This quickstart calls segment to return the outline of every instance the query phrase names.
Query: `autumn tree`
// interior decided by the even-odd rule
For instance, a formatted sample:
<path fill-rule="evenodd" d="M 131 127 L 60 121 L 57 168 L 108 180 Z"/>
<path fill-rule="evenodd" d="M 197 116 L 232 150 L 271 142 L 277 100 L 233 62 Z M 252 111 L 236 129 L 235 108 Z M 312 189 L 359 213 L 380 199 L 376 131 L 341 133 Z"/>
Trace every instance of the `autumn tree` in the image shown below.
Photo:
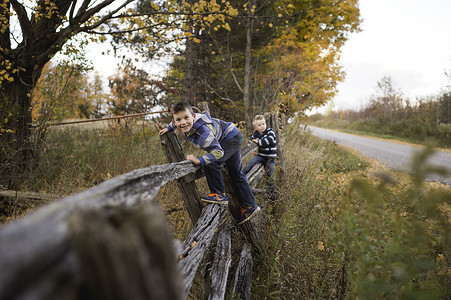
<path fill-rule="evenodd" d="M 372 110 L 373 117 L 377 118 L 383 122 L 388 122 L 391 124 L 396 120 L 399 113 L 403 111 L 404 105 L 404 101 L 401 90 L 397 88 L 393 80 L 390 76 L 384 76 L 377 82 L 377 86 L 375 94 L 371 96 L 370 101 L 370 106 Z"/>
<path fill-rule="evenodd" d="M 235 121 L 251 118 L 255 111 L 260 112 L 281 107 L 290 114 L 324 104 L 335 96 L 337 83 L 343 79 L 344 74 L 338 62 L 340 51 L 350 32 L 359 30 L 360 17 L 357 1 L 275 1 L 233 2 L 238 11 L 238 15 L 229 21 L 230 31 L 224 28 L 208 27 L 202 29 L 197 37 L 199 41 L 193 65 L 197 68 L 193 73 L 195 77 L 196 99 L 205 99 L 211 103 L 210 110 Z"/>
<path fill-rule="evenodd" d="M 163 7 L 152 1 L 139 1 L 144 5 L 150 5 L 153 10 L 148 13 L 144 14 L 133 8 L 126 10 L 127 5 L 138 0 L 103 0 L 99 1 L 89 0 L 43 0 L 31 1 L 5 0 L 0 3 L 0 118 L 1 164 L 5 167 L 3 175 L 9 179 L 4 180 L 5 184 L 11 184 L 15 174 L 19 174 L 27 170 L 33 153 L 30 143 L 32 119 L 31 110 L 31 101 L 32 89 L 36 84 L 46 63 L 68 43 L 75 36 L 82 33 L 113 34 L 116 39 L 123 34 L 125 40 L 132 39 L 133 32 L 135 38 L 146 37 L 140 42 L 144 43 L 161 41 L 167 39 L 164 29 L 167 24 L 173 24 L 175 20 L 188 17 L 201 19 L 205 16 L 212 15 L 225 16 L 218 13 L 216 1 L 211 5 L 203 5 L 175 2 L 165 2 Z M 161 38 L 156 41 L 149 38 L 154 36 Z M 123 25 L 125 20 L 129 20 L 128 25 Z M 143 36 L 143 32 L 152 33 Z"/>
<path fill-rule="evenodd" d="M 50 62 L 44 66 L 41 76 L 32 91 L 31 100 L 32 105 L 31 110 L 34 130 L 30 142 L 33 149 L 34 163 L 38 162 L 43 144 L 49 127 L 52 123 L 61 121 L 66 118 L 74 118 L 82 115 L 89 114 L 92 109 L 91 100 L 87 96 L 90 92 L 88 88 L 88 82 L 87 69 L 84 64 L 75 64 L 66 62 L 62 62 L 56 65 Z"/>
<path fill-rule="evenodd" d="M 85 105 L 84 102 L 90 101 L 86 98 L 87 88 L 87 78 L 86 71 L 82 65 L 76 64 L 67 64 L 67 63 L 55 65 L 49 61 L 43 68 L 42 74 L 32 92 L 31 98 L 32 104 L 32 118 L 34 126 L 43 128 L 48 126 L 53 121 L 61 121 L 66 118 L 78 117 L 84 113 L 78 107 Z"/>
<path fill-rule="evenodd" d="M 2 159 L 0 163 L 9 165 L 3 174 L 14 177 L 15 174 L 24 172 L 27 168 L 27 163 L 32 159 L 32 149 L 30 143 L 32 119 L 31 106 L 32 90 L 38 81 L 45 64 L 57 53 L 70 38 L 79 33 L 88 31 L 104 23 L 109 19 L 116 16 L 120 10 L 133 0 L 115 1 L 111 0 L 95 1 L 58 0 L 52 1 L 47 0 L 31 1 L 5 0 L 0 5 L 0 70 L 0 99 L 1 155 Z M 112 10 L 104 13 L 99 13 L 109 8 Z M 112 4 L 121 3 L 112 9 Z"/>
<path fill-rule="evenodd" d="M 186 48 L 181 55 L 176 56 L 166 79 L 167 81 L 176 80 L 182 87 L 183 93 L 182 97 L 195 105 L 199 101 L 206 101 L 210 103 L 210 110 L 216 115 L 235 121 L 243 120 L 246 115 L 245 98 L 251 98 L 251 84 L 245 82 L 250 82 L 253 67 L 249 58 L 251 54 L 251 42 L 256 50 L 271 38 L 270 30 L 258 30 L 266 26 L 261 22 L 257 22 L 249 28 L 247 24 L 252 18 L 252 12 L 257 10 L 261 14 L 270 9 L 272 1 L 266 1 L 250 11 L 249 4 L 241 1 L 231 1 L 232 6 L 237 8 L 237 15 L 230 19 L 224 27 L 214 22 L 199 25 L 199 30 L 195 31 L 195 41 L 186 41 Z M 251 27 L 255 29 L 251 35 Z M 182 76 L 184 80 L 177 79 Z"/>
<path fill-rule="evenodd" d="M 107 95 L 104 90 L 103 83 L 103 78 L 99 73 L 95 72 L 93 80 L 88 83 L 88 91 L 90 91 L 89 97 L 90 101 L 93 106 L 92 117 L 95 118 L 99 118 L 104 117 L 106 113 Z"/>
<path fill-rule="evenodd" d="M 134 113 L 147 112 L 158 103 L 159 94 L 161 90 L 155 81 L 151 79 L 149 74 L 145 71 L 136 67 L 129 60 L 127 63 L 118 69 L 118 73 L 109 77 L 109 86 L 111 90 L 111 96 L 108 103 L 110 112 L 114 115 L 121 115 Z"/>
<path fill-rule="evenodd" d="M 345 77 L 338 62 L 341 48 L 346 41 L 349 33 L 359 30 L 360 18 L 359 10 L 357 1 L 338 1 L 334 0 L 310 1 L 282 0 L 275 3 L 275 11 L 280 18 L 276 19 L 272 25 L 277 27 L 278 36 L 262 50 L 258 54 L 262 67 L 258 75 L 261 79 L 258 91 L 261 106 L 271 104 L 276 109 L 282 106 L 287 113 L 302 112 L 315 107 L 321 106 L 333 98 L 337 91 L 335 85 Z"/>

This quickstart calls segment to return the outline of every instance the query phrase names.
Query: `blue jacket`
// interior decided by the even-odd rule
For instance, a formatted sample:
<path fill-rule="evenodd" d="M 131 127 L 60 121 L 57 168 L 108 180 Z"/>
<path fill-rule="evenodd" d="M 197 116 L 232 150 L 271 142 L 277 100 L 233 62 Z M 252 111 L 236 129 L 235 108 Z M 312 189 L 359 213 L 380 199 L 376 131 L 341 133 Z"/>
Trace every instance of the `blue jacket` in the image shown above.
<path fill-rule="evenodd" d="M 256 139 L 258 139 L 258 155 L 265 157 L 275 158 L 277 155 L 276 137 L 274 132 L 272 128 L 267 128 L 262 134 L 257 131 L 254 132 L 251 138 L 251 140 Z"/>
<path fill-rule="evenodd" d="M 236 135 L 239 131 L 233 123 L 224 121 L 210 116 L 208 112 L 203 113 L 196 113 L 193 126 L 189 133 L 185 134 L 186 139 L 190 142 L 196 145 L 202 149 L 208 152 L 206 155 L 199 157 L 202 166 L 209 164 L 223 157 L 224 151 L 220 144 L 220 141 L 229 139 Z M 176 129 L 175 125 L 172 121 L 167 128 L 170 132 Z"/>

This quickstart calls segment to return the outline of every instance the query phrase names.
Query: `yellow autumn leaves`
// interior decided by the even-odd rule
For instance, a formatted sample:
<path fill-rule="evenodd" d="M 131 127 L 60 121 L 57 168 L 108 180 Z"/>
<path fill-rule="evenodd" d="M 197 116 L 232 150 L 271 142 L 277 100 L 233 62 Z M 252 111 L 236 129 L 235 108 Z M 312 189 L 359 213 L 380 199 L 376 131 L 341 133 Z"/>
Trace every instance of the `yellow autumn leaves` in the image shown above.
<path fill-rule="evenodd" d="M 128 23 L 128 29 L 130 32 L 126 40 L 131 41 L 138 35 L 151 43 L 163 43 L 169 40 L 177 43 L 187 38 L 199 43 L 200 41 L 193 36 L 193 27 L 201 31 L 225 29 L 231 32 L 231 28 L 227 21 L 230 18 L 238 15 L 238 10 L 233 7 L 229 1 L 221 0 L 223 1 L 212 0 L 208 1 L 202 0 L 192 4 L 187 2 L 180 3 L 176 1 L 171 0 L 160 5 L 155 2 L 150 2 L 151 11 L 147 12 L 145 17 L 139 16 L 131 8 L 127 12 L 127 16 L 122 19 L 121 23 Z M 149 28 L 153 34 L 149 34 Z"/>
<path fill-rule="evenodd" d="M 5 81 L 11 82 L 14 80 L 13 75 L 19 71 L 19 68 L 15 67 L 13 67 L 13 65 L 11 61 L 7 59 L 4 59 L 0 61 L 0 85 Z M 5 50 L 0 47 L 0 51 L 5 52 Z"/>
<path fill-rule="evenodd" d="M 229 1 L 223 0 L 219 2 L 216 0 L 202 0 L 192 4 L 186 2 L 168 1 L 161 5 L 161 6 L 154 2 L 149 3 L 152 9 L 145 17 L 140 16 L 124 19 L 129 25 L 129 30 L 134 31 L 129 34 L 128 40 L 131 41 L 136 34 L 146 38 L 150 43 L 163 43 L 167 40 L 171 40 L 176 43 L 188 38 L 199 44 L 200 40 L 195 38 L 192 33 L 194 27 L 201 31 L 212 30 L 217 31 L 220 29 L 231 31 L 231 26 L 226 22 L 230 18 L 238 15 L 238 10 L 233 7 Z M 148 34 L 148 28 L 152 28 L 152 31 L 156 34 Z M 129 10 L 127 15 L 134 15 L 133 10 Z"/>

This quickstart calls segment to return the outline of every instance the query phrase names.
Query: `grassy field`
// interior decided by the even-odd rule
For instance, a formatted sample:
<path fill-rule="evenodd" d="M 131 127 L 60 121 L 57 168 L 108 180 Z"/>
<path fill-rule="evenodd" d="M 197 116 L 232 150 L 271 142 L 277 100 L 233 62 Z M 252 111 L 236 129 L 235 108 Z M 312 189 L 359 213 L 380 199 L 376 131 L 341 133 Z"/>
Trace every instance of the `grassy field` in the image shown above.
<path fill-rule="evenodd" d="M 367 160 L 336 145 L 314 137 L 296 127 L 286 128 L 284 142 L 287 171 L 283 176 L 277 166 L 276 188 L 279 200 L 269 205 L 265 203 L 261 195 L 257 195 L 257 202 L 264 207 L 266 221 L 260 224 L 266 236 L 265 254 L 254 258 L 254 273 L 252 299 L 381 299 L 446 299 L 451 297 L 450 245 L 451 193 L 449 186 L 423 182 L 426 168 L 418 168 L 413 177 L 400 173 L 391 173 L 376 162 Z M 154 126 L 119 126 L 113 125 L 101 130 L 82 130 L 75 128 L 53 131 L 49 137 L 39 165 L 34 174 L 23 183 L 27 190 L 63 195 L 75 193 L 115 176 L 138 168 L 166 162 Z M 168 222 L 176 237 L 182 239 L 188 235 L 192 225 L 174 183 L 170 183 L 160 190 L 158 199 L 163 210 L 167 212 Z M 39 207 L 23 204 L 14 210 L 3 203 L 1 210 L 2 224 Z M 201 192 L 206 192 L 205 179 L 196 181 Z M 199 151 L 185 144 L 186 152 Z"/>

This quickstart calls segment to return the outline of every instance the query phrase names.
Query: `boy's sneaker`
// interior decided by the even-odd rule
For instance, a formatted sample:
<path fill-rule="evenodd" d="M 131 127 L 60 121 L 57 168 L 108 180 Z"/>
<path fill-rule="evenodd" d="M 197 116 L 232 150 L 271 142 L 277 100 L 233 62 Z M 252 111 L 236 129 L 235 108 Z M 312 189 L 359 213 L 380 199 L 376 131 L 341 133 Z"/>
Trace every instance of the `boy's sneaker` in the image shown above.
<path fill-rule="evenodd" d="M 202 197 L 201 200 L 202 201 L 208 203 L 214 203 L 222 205 L 227 205 L 228 203 L 228 196 L 225 194 L 212 193 L 207 196 Z"/>
<path fill-rule="evenodd" d="M 255 207 L 241 208 L 241 215 L 239 220 L 238 221 L 238 225 L 242 224 L 248 221 L 256 215 L 259 210 L 260 212 L 260 207 L 256 205 Z"/>

